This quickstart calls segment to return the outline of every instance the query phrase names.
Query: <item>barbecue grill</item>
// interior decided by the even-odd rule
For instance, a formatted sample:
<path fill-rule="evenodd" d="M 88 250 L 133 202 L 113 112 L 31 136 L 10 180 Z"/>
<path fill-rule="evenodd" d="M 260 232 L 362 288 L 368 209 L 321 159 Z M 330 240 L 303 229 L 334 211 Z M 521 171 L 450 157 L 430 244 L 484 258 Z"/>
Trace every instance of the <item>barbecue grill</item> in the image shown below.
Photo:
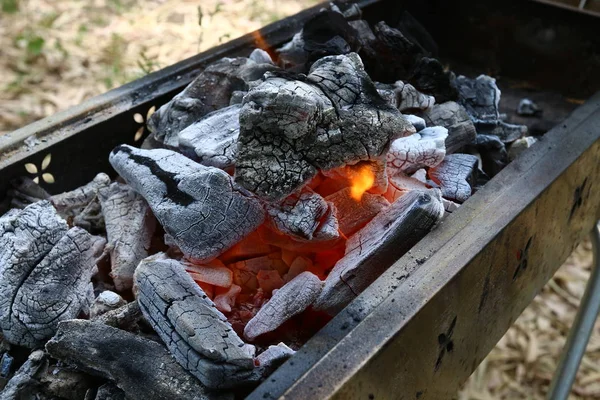
<path fill-rule="evenodd" d="M 368 21 L 394 21 L 404 9 L 421 21 L 438 43 L 441 58 L 457 72 L 483 71 L 500 78 L 505 107 L 513 109 L 524 93 L 533 98 L 545 111 L 539 130 L 554 127 L 534 146 L 509 165 L 402 258 L 389 260 L 391 267 L 250 395 L 250 399 L 367 398 L 443 399 L 452 397 L 459 388 L 582 239 L 591 231 L 600 215 L 600 92 L 600 48 L 597 19 L 588 14 L 564 11 L 541 3 L 515 1 L 466 1 L 462 2 L 367 0 L 358 2 Z M 91 180 L 99 171 L 111 171 L 107 154 L 118 144 L 140 145 L 148 133 L 144 127 L 149 111 L 159 108 L 180 91 L 208 64 L 222 57 L 247 56 L 260 38 L 272 47 L 279 47 L 301 29 L 303 22 L 320 10 L 322 4 L 260 29 L 260 35 L 249 34 L 92 99 L 80 105 L 20 129 L 0 139 L 0 193 L 5 193 L 11 179 L 21 176 L 35 177 L 48 192 L 57 193 L 75 188 Z"/>

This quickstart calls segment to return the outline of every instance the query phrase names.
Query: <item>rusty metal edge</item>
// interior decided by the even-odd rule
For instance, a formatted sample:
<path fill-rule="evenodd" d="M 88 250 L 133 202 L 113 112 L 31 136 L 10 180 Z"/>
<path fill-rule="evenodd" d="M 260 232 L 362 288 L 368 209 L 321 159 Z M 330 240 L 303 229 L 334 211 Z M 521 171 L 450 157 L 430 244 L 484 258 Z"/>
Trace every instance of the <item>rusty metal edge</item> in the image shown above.
<path fill-rule="evenodd" d="M 600 93 L 597 93 L 560 125 L 554 128 L 539 142 L 506 168 L 395 264 L 316 335 L 247 398 L 253 400 L 282 398 L 291 399 L 363 398 L 371 382 L 363 380 L 368 375 L 371 381 L 377 380 L 369 369 L 393 345 L 402 346 L 397 341 L 407 331 L 430 302 L 443 297 L 460 274 L 466 273 L 481 252 L 496 241 L 503 230 L 529 208 L 593 145 L 600 141 Z M 514 303 L 526 302 L 501 323 L 503 333 L 511 324 L 565 259 L 557 259 L 545 266 L 543 279 L 521 296 L 517 295 Z M 486 346 L 477 345 L 476 361 L 467 365 L 468 375 L 463 371 L 463 381 L 472 372 L 501 336 L 497 336 Z M 405 393 L 383 393 L 383 398 L 422 398 L 429 388 L 410 393 Z M 440 325 L 452 323 L 445 321 L 431 321 L 431 331 L 422 333 L 424 337 L 438 338 Z M 590 229 L 598 216 L 600 197 L 588 201 L 593 212 L 588 222 Z M 407 370 L 390 368 L 382 379 L 400 378 Z M 578 243 L 574 240 L 559 245 L 570 251 Z M 406 365 L 421 365 L 416 359 L 405 359 Z M 447 319 L 447 310 L 439 310 L 440 319 Z M 595 186 L 600 176 L 590 182 Z M 451 387 L 456 388 L 461 382 L 456 381 Z M 376 386 L 369 394 L 378 392 Z"/>

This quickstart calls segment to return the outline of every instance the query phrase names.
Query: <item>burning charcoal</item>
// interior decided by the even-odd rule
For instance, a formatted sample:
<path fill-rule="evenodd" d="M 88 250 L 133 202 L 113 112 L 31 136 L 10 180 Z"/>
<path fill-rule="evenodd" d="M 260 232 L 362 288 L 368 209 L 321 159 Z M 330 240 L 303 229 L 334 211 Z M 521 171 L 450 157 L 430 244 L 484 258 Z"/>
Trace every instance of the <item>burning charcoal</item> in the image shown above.
<path fill-rule="evenodd" d="M 448 136 L 445 141 L 446 151 L 448 155 L 458 151 L 475 140 L 477 132 L 474 125 L 464 107 L 455 102 L 446 102 L 444 103 L 435 105 L 430 109 L 426 111 L 421 115 L 427 123 L 428 126 L 441 126 L 448 129 Z"/>
<path fill-rule="evenodd" d="M 426 191 L 411 191 L 401 197 L 376 216 L 363 228 L 348 240 L 344 257 L 339 260 L 327 278 L 322 292 L 313 305 L 316 310 L 321 310 L 333 315 L 341 310 L 378 277 L 382 274 L 391 263 L 399 258 L 428 233 L 432 228 L 444 215 L 444 209 L 439 191 L 435 189 Z"/>
<path fill-rule="evenodd" d="M 238 90 L 248 90 L 248 83 L 262 77 L 265 72 L 277 69 L 272 63 L 258 63 L 248 58 L 239 57 L 237 58 L 224 58 L 211 64 L 193 81 L 183 91 L 177 95 L 168 103 L 159 108 L 151 117 L 148 122 L 148 127 L 157 141 L 171 147 L 178 147 L 178 133 L 190 125 L 209 113 L 229 105 L 232 92 Z"/>
<path fill-rule="evenodd" d="M 258 367 L 261 371 L 261 375 L 266 377 L 271 374 L 271 373 L 288 359 L 296 353 L 296 352 L 282 342 L 274 346 L 272 345 L 267 348 L 267 349 L 257 356 Z"/>
<path fill-rule="evenodd" d="M 186 256 L 199 261 L 208 260 L 214 258 L 235 244 L 261 224 L 264 218 L 264 212 L 259 201 L 244 189 L 233 183 L 231 177 L 225 172 L 216 168 L 203 166 L 192 161 L 182 155 L 169 150 L 141 150 L 124 145 L 116 148 L 110 155 L 110 162 L 123 178 L 139 193 L 146 199 L 160 223 Z"/>
<path fill-rule="evenodd" d="M 389 202 L 381 196 L 372 194 L 367 192 L 362 195 L 358 202 L 351 194 L 351 188 L 346 188 L 326 197 L 327 201 L 333 203 L 337 212 L 337 216 L 339 225 L 339 229 L 347 238 L 361 228 L 377 214 L 389 206 Z"/>
<path fill-rule="evenodd" d="M 26 262 L 13 264 L 8 263 L 0 272 L 0 299 L 2 318 L 0 322 L 5 338 L 10 342 L 32 348 L 40 345 L 54 334 L 58 322 L 76 317 L 82 311 L 87 313 L 93 297 L 93 287 L 90 279 L 96 271 L 95 259 L 101 253 L 105 242 L 102 238 L 92 236 L 82 229 L 76 227 L 69 230 L 42 259 L 33 265 Z M 35 215 L 39 222 L 40 216 Z M 36 245 L 42 245 L 37 240 Z M 17 253 L 15 258 L 19 260 Z"/>
<path fill-rule="evenodd" d="M 257 48 L 252 51 L 248 58 L 258 64 L 270 64 L 274 65 L 274 63 L 271 57 L 267 51 L 260 49 Z"/>
<path fill-rule="evenodd" d="M 460 204 L 454 202 L 446 199 L 444 198 L 442 198 L 442 200 L 446 213 L 450 214 L 457 210 L 460 206 Z"/>
<path fill-rule="evenodd" d="M 538 141 L 535 137 L 529 136 L 517 140 L 513 142 L 510 146 L 508 153 L 508 159 L 510 163 L 517 158 L 523 151 L 529 148 Z"/>
<path fill-rule="evenodd" d="M 347 55 L 325 57 L 316 62 L 304 82 L 271 75 L 261 84 L 249 92 L 245 97 L 240 116 L 240 131 L 236 169 L 236 182 L 269 201 L 277 201 L 286 197 L 314 177 L 319 170 L 328 170 L 364 160 L 375 160 L 381 158 L 391 140 L 412 133 L 414 129 L 397 110 L 385 103 L 377 93 L 373 84 L 364 70 L 360 58 L 354 53 Z"/>
<path fill-rule="evenodd" d="M 228 313 L 232 311 L 232 307 L 235 303 L 237 297 L 241 292 L 241 287 L 237 285 L 233 284 L 228 288 L 220 288 L 220 287 L 216 289 L 216 294 L 214 298 L 214 303 L 216 307 L 219 311 Z"/>
<path fill-rule="evenodd" d="M 344 15 L 334 11 L 325 10 L 306 21 L 303 27 L 302 34 L 303 46 L 309 61 L 314 61 L 323 57 L 331 55 L 339 55 L 346 54 L 357 48 L 356 37 L 356 32 L 349 24 Z"/>
<path fill-rule="evenodd" d="M 213 112 L 179 132 L 178 136 L 179 140 L 179 149 L 182 153 L 204 165 L 218 167 L 216 168 L 226 169 L 234 166 L 237 152 L 237 142 L 240 128 L 239 121 L 239 117 L 241 105 L 237 104 Z"/>
<path fill-rule="evenodd" d="M 117 309 L 113 310 L 92 318 L 96 322 L 131 332 L 137 332 L 139 328 L 138 324 L 143 317 L 137 301 L 133 301 Z"/>
<path fill-rule="evenodd" d="M 524 98 L 520 100 L 517 110 L 517 114 L 524 116 L 533 116 L 541 114 L 542 112 L 538 105 L 528 98 Z"/>
<path fill-rule="evenodd" d="M 128 303 L 119 295 L 109 290 L 105 290 L 97 296 L 92 305 L 90 311 L 90 318 L 93 319 L 109 311 L 117 309 Z"/>
<path fill-rule="evenodd" d="M 126 394 L 120 389 L 112 383 L 106 383 L 98 388 L 96 395 L 94 400 L 127 400 Z"/>
<path fill-rule="evenodd" d="M 301 66 L 305 64 L 308 58 L 308 52 L 304 48 L 304 42 L 302 34 L 302 31 L 294 35 L 290 41 L 277 50 L 279 57 L 279 61 L 282 66 L 287 69 L 293 67 Z"/>
<path fill-rule="evenodd" d="M 461 203 L 465 201 L 471 196 L 472 190 L 471 185 L 476 181 L 478 160 L 477 157 L 469 154 L 453 154 L 447 156 L 441 164 L 436 167 L 429 170 L 429 175 L 432 180 L 440 185 L 443 197 Z"/>
<path fill-rule="evenodd" d="M 196 400 L 208 400 L 232 397 L 226 393 L 220 395 L 212 394 L 178 364 L 161 344 L 112 327 L 84 320 L 71 320 L 60 323 L 56 334 L 46 345 L 46 349 L 52 357 L 76 366 L 86 372 L 113 381 L 130 399 L 159 400 L 165 399 Z"/>
<path fill-rule="evenodd" d="M 15 374 L 9 381 L 1 393 L 2 400 L 10 400 L 33 399 L 37 398 L 37 394 L 39 390 L 40 383 L 37 377 L 39 371 L 44 368 L 47 362 L 47 358 L 42 350 L 36 350 L 30 354 L 26 362 L 19 368 Z"/>
<path fill-rule="evenodd" d="M 186 270 L 195 281 L 203 282 L 208 284 L 226 288 L 230 287 L 233 282 L 233 275 L 231 270 L 223 265 L 223 263 L 218 260 L 214 260 L 206 265 L 196 265 L 187 263 L 183 263 Z"/>
<path fill-rule="evenodd" d="M 415 115 L 409 114 L 404 114 L 405 119 L 412 124 L 416 131 L 416 132 L 420 132 L 422 130 L 426 128 L 426 123 L 424 119 Z"/>
<path fill-rule="evenodd" d="M 331 240 L 339 237 L 338 226 L 335 209 L 317 193 L 313 192 L 309 189 L 304 189 L 300 193 L 291 195 L 279 203 L 267 205 L 267 213 L 275 227 L 281 232 L 301 240 L 315 241 L 324 240 Z"/>
<path fill-rule="evenodd" d="M 177 361 L 205 385 L 212 389 L 232 387 L 245 384 L 255 379 L 253 355 L 234 331 L 224 315 L 216 309 L 213 303 L 185 271 L 179 262 L 154 256 L 142 261 L 136 270 L 135 277 L 138 301 L 143 314 L 164 342 Z"/>
<path fill-rule="evenodd" d="M 10 184 L 12 188 L 7 191 L 7 197 L 11 197 L 11 207 L 20 209 L 24 208 L 28 205 L 36 202 L 40 200 L 46 200 L 50 198 L 49 194 L 35 182 L 31 179 L 27 177 L 20 177 L 11 181 Z"/>
<path fill-rule="evenodd" d="M 448 135 L 447 129 L 442 127 L 430 127 L 422 130 L 418 133 L 393 141 L 387 154 L 387 163 L 388 173 L 391 177 L 398 172 L 413 172 L 423 167 L 435 167 L 443 160 L 446 154 L 445 141 Z"/>
<path fill-rule="evenodd" d="M 425 110 L 431 108 L 435 103 L 434 97 L 421 93 L 412 85 L 398 80 L 394 85 L 394 90 L 396 97 L 396 106 L 402 113 L 413 110 Z"/>
<path fill-rule="evenodd" d="M 80 213 L 89 203 L 95 199 L 99 190 L 110 185 L 110 178 L 105 173 L 99 173 L 92 181 L 87 184 L 72 191 L 52 196 L 50 200 L 60 215 L 64 218 L 73 217 Z"/>
<path fill-rule="evenodd" d="M 272 298 L 268 301 L 248 323 L 244 330 L 244 337 L 249 340 L 253 340 L 263 334 L 274 331 L 286 321 L 307 309 L 315 300 L 322 290 L 323 283 L 318 277 L 309 272 L 303 272 L 274 293 Z"/>
<path fill-rule="evenodd" d="M 508 164 L 508 158 L 505 144 L 496 136 L 479 134 L 473 144 L 477 151 L 481 156 L 483 169 L 491 178 L 499 172 Z"/>
<path fill-rule="evenodd" d="M 108 187 L 99 190 L 99 197 L 106 226 L 106 231 L 111 262 L 111 276 L 118 291 L 125 291 L 132 287 L 134 271 L 140 261 L 148 255 L 151 239 L 155 229 L 155 220 L 145 200 L 131 188 L 127 185 L 115 182 Z"/>

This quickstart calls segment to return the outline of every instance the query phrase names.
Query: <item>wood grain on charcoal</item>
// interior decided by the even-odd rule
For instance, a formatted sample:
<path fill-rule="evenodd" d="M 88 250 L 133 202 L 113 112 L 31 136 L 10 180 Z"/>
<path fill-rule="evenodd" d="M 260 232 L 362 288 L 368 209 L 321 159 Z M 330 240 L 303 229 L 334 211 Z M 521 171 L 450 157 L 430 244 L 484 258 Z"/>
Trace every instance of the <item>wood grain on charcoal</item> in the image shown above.
<path fill-rule="evenodd" d="M 428 176 L 439 185 L 443 196 L 448 199 L 461 203 L 467 200 L 471 196 L 472 190 L 471 186 L 475 184 L 477 171 L 478 160 L 476 156 L 468 154 L 450 154 L 437 166 L 429 170 Z"/>

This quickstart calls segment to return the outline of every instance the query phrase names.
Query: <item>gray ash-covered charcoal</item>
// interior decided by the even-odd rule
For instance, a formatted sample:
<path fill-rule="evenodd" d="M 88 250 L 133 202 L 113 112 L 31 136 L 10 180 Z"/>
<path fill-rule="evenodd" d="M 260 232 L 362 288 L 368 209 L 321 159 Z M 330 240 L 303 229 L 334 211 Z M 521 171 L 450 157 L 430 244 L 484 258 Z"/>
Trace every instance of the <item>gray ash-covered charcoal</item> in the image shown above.
<path fill-rule="evenodd" d="M 496 136 L 490 135 L 478 134 L 472 147 L 474 147 L 480 155 L 482 160 L 482 169 L 491 177 L 495 176 L 498 173 L 508 164 L 508 157 L 505 144 Z"/>
<path fill-rule="evenodd" d="M 145 317 L 164 342 L 176 361 L 197 378 L 206 386 L 213 389 L 228 388 L 246 384 L 258 378 L 254 369 L 254 349 L 243 342 L 234 331 L 224 315 L 216 309 L 215 305 L 186 272 L 183 265 L 176 260 L 166 259 L 159 254 L 142 261 L 135 272 L 135 286 L 140 307 Z"/>
<path fill-rule="evenodd" d="M 478 170 L 477 168 L 478 160 L 476 156 L 468 154 L 453 154 L 447 156 L 438 166 L 429 170 L 429 177 L 440 186 L 443 197 L 460 203 L 465 201 L 472 195 L 472 185 L 476 183 Z"/>
<path fill-rule="evenodd" d="M 143 320 L 143 316 L 139 307 L 137 300 L 130 302 L 118 308 L 90 318 L 96 322 L 104 324 L 127 331 L 134 332 L 139 331 L 139 323 Z"/>
<path fill-rule="evenodd" d="M 309 241 L 319 241 L 336 239 L 339 237 L 338 224 L 336 216 L 335 208 L 318 194 L 307 188 L 298 193 L 290 195 L 285 199 L 278 203 L 273 203 L 266 206 L 267 213 L 271 221 L 278 231 L 297 239 Z"/>
<path fill-rule="evenodd" d="M 112 383 L 105 383 L 98 388 L 93 400 L 128 400 L 125 393 L 114 384 Z M 84 400 L 88 400 L 87 398 Z"/>
<path fill-rule="evenodd" d="M 295 354 L 295 351 L 283 343 L 281 342 L 276 345 L 272 345 L 256 357 L 256 359 L 261 376 L 265 377 L 269 375 L 285 361 Z"/>
<path fill-rule="evenodd" d="M 178 136 L 179 140 L 179 149 L 182 153 L 204 165 L 218 167 L 216 168 L 226 169 L 234 166 L 237 152 L 237 143 L 240 129 L 239 118 L 241 106 L 239 103 L 213 112 L 179 132 Z"/>
<path fill-rule="evenodd" d="M 534 137 L 528 136 L 517 140 L 511 144 L 508 153 L 508 159 L 510 163 L 514 160 L 527 149 L 529 148 L 539 140 Z"/>
<path fill-rule="evenodd" d="M 52 196 L 50 200 L 59 213 L 63 218 L 74 217 L 80 213 L 86 206 L 96 198 L 98 192 L 101 188 L 108 187 L 111 181 L 109 176 L 104 173 L 99 173 L 94 179 L 87 184 L 71 191 Z"/>
<path fill-rule="evenodd" d="M 40 383 L 38 377 L 41 370 L 43 370 L 47 362 L 47 357 L 42 350 L 36 350 L 30 354 L 28 358 L 22 366 L 17 371 L 0 393 L 2 400 L 14 400 L 37 399 L 40 388 Z"/>
<path fill-rule="evenodd" d="M 24 208 L 28 205 L 36 202 L 40 200 L 46 200 L 51 197 L 44 189 L 31 179 L 23 176 L 14 179 L 10 181 L 10 187 L 7 191 L 6 195 L 10 200 L 10 207 L 21 209 Z"/>
<path fill-rule="evenodd" d="M 138 263 L 148 255 L 151 239 L 155 229 L 156 222 L 146 201 L 128 185 L 115 182 L 108 187 L 99 190 L 99 196 L 105 221 L 108 244 L 107 248 L 111 259 L 111 276 L 118 291 L 128 290 L 132 287 L 133 279 L 133 274 Z"/>
<path fill-rule="evenodd" d="M 338 261 L 326 279 L 322 292 L 313 305 L 316 310 L 321 310 L 334 315 L 349 303 L 369 285 L 383 273 L 392 262 L 398 259 L 427 234 L 444 215 L 444 209 L 439 190 L 432 189 L 424 191 L 413 190 L 404 195 L 378 214 L 363 228 L 348 240 L 344 257 Z"/>
<path fill-rule="evenodd" d="M 232 246 L 260 225 L 264 218 L 264 212 L 260 202 L 247 191 L 233 182 L 231 177 L 225 172 L 219 169 L 198 164 L 178 153 L 166 149 L 142 150 L 123 145 L 113 150 L 110 156 L 110 162 L 120 175 L 139 193 L 145 198 L 160 223 L 186 256 L 199 260 L 211 260 Z"/>
<path fill-rule="evenodd" d="M 441 104 L 436 104 L 431 108 L 419 115 L 426 121 L 427 126 L 441 126 L 448 129 L 448 136 L 445 141 L 446 151 L 449 154 L 455 153 L 471 143 L 475 140 L 477 133 L 473 123 L 463 106 L 453 101 L 449 101 Z"/>
<path fill-rule="evenodd" d="M 258 63 L 251 59 L 243 57 L 236 58 L 223 58 L 211 64 L 180 93 L 169 102 L 157 110 L 148 121 L 148 128 L 153 134 L 155 140 L 169 147 L 178 147 L 178 133 L 207 114 L 229 105 L 232 93 L 237 90 L 248 90 L 248 83 L 261 78 L 265 72 L 277 69 L 272 63 Z"/>
<path fill-rule="evenodd" d="M 528 98 L 524 98 L 520 100 L 517 109 L 517 114 L 524 116 L 533 116 L 538 115 L 542 113 L 542 109 L 534 102 Z"/>
<path fill-rule="evenodd" d="M 196 379 L 184 370 L 161 344 L 109 326 L 84 320 L 71 320 L 60 323 L 57 333 L 46 345 L 46 349 L 52 357 L 73 365 L 93 375 L 109 379 L 122 389 L 130 400 L 203 400 L 232 399 L 231 395 L 226 392 L 211 393 Z"/>
<path fill-rule="evenodd" d="M 426 128 L 426 123 L 424 119 L 418 116 L 411 114 L 404 114 L 405 119 L 412 124 L 417 132 L 421 131 L 421 130 Z"/>
<path fill-rule="evenodd" d="M 94 300 L 91 306 L 90 311 L 90 319 L 93 319 L 108 312 L 119 308 L 128 303 L 118 294 L 109 290 L 105 290 L 98 295 Z"/>
<path fill-rule="evenodd" d="M 398 80 L 394 85 L 394 92 L 396 96 L 396 107 L 403 113 L 418 110 L 426 110 L 432 107 L 435 103 L 435 98 L 432 96 L 426 95 L 420 92 L 412 85 Z"/>
<path fill-rule="evenodd" d="M 258 64 L 270 64 L 274 65 L 274 63 L 269 53 L 263 49 L 259 49 L 257 48 L 252 51 L 248 58 Z"/>
<path fill-rule="evenodd" d="M 252 341 L 261 335 L 275 330 L 292 317 L 304 311 L 314 302 L 321 292 L 324 283 L 315 275 L 309 271 L 305 271 L 294 278 L 280 289 L 276 291 L 270 299 L 247 324 L 244 330 L 244 337 Z"/>
<path fill-rule="evenodd" d="M 404 119 L 400 113 L 381 98 L 363 68 L 360 58 L 354 52 L 347 55 L 325 57 L 314 63 L 307 77 L 269 74 L 265 81 L 253 89 L 245 96 L 240 117 L 240 131 L 235 176 L 238 183 L 259 196 L 270 201 L 281 200 L 302 186 L 317 174 L 318 170 L 327 170 L 367 160 L 377 160 L 383 157 L 392 139 L 414 133 L 414 127 Z"/>
<path fill-rule="evenodd" d="M 405 137 L 397 139 L 393 141 L 387 154 L 387 163 L 388 175 L 392 176 L 398 172 L 402 172 L 411 173 L 423 167 L 434 167 L 441 163 L 446 154 L 445 141 L 448 135 L 448 130 L 443 127 L 438 126 L 426 128 L 415 134 Z"/>
<path fill-rule="evenodd" d="M 503 121 L 497 121 L 490 123 L 482 122 L 476 123 L 476 127 L 478 134 L 482 134 L 493 135 L 499 137 L 503 142 L 507 143 L 511 143 L 527 134 L 528 130 L 527 126 L 523 125 L 510 124 Z"/>

